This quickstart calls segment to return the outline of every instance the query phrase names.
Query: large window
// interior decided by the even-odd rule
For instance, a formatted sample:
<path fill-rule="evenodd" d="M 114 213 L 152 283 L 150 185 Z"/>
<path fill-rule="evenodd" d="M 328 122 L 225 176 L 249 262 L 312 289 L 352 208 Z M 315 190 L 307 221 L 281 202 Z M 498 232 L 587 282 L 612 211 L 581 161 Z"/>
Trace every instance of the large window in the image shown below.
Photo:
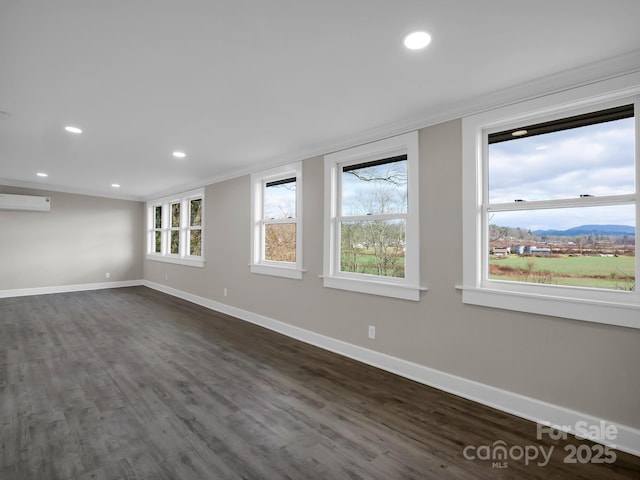
<path fill-rule="evenodd" d="M 587 287 L 602 289 L 635 290 L 635 146 L 634 105 L 630 104 L 590 113 L 488 134 L 487 165 L 488 169 L 484 215 L 488 229 L 484 249 L 489 256 L 487 277 L 493 280 Z"/>
<path fill-rule="evenodd" d="M 341 215 L 337 218 L 340 234 L 340 271 L 367 274 L 388 277 L 405 278 L 406 242 L 406 221 L 408 208 L 407 181 L 407 154 L 374 161 L 340 166 L 340 181 L 341 185 L 340 206 Z"/>
<path fill-rule="evenodd" d="M 414 132 L 332 154 L 325 157 L 325 204 L 326 217 L 324 286 L 414 300 L 420 298 L 418 246 L 418 133 Z"/>
<path fill-rule="evenodd" d="M 203 210 L 204 190 L 197 190 L 153 201 L 147 203 L 148 217 L 147 258 L 149 259 L 202 267 L 204 263 L 203 246 Z"/>
<path fill-rule="evenodd" d="M 252 260 L 250 266 L 252 272 L 301 279 L 303 274 L 302 263 L 302 168 L 301 163 L 295 163 L 252 175 Z"/>
<path fill-rule="evenodd" d="M 640 300 L 636 283 L 639 262 L 636 253 L 636 230 L 638 223 L 638 101 L 628 94 L 595 96 L 580 100 L 580 88 L 570 93 L 559 94 L 470 117 L 464 120 L 464 302 L 615 324 L 640 327 Z"/>

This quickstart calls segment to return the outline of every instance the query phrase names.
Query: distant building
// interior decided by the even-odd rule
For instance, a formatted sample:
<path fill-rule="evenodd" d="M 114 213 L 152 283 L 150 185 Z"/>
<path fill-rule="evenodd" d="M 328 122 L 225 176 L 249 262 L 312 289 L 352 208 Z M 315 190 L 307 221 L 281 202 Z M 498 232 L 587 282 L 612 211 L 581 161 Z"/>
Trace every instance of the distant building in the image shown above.
<path fill-rule="evenodd" d="M 515 245 L 512 250 L 514 254 L 520 255 L 524 254 L 525 248 L 525 246 L 521 245 Z"/>
<path fill-rule="evenodd" d="M 528 246 L 524 246 L 524 254 L 529 254 L 536 255 L 540 254 L 547 255 L 551 253 L 551 249 L 547 247 Z"/>
<path fill-rule="evenodd" d="M 492 253 L 493 255 L 498 256 L 508 256 L 512 253 L 510 247 L 494 247 Z"/>

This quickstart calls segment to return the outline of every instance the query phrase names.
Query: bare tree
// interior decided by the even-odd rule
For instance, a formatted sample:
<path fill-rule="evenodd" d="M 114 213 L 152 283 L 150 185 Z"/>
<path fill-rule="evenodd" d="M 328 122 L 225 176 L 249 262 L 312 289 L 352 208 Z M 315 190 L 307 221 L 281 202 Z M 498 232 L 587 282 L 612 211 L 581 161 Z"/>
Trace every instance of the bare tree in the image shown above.
<path fill-rule="evenodd" d="M 341 254 L 342 270 L 347 271 L 387 276 L 404 277 L 405 239 L 405 220 L 392 218 L 386 219 L 372 218 L 372 220 L 361 220 L 342 223 L 342 250 Z M 345 173 L 353 176 L 363 183 L 371 184 L 371 188 L 363 188 L 358 198 L 350 203 L 351 214 L 358 216 L 394 214 L 407 212 L 407 185 L 406 162 L 393 162 L 388 164 L 345 171 Z"/>

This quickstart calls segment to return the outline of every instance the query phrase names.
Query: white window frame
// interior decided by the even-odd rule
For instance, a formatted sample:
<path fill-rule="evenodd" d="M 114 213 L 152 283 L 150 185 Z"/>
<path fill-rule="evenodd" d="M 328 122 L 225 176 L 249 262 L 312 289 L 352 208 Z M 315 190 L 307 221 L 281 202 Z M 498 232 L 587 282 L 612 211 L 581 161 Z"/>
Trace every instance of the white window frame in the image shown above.
<path fill-rule="evenodd" d="M 640 94 L 640 73 L 635 73 L 571 89 L 463 118 L 463 270 L 462 299 L 464 303 L 511 310 L 635 328 L 640 328 L 640 287 L 631 292 L 579 287 L 530 284 L 489 280 L 487 270 L 488 250 L 485 246 L 488 228 L 484 209 L 487 208 L 485 190 L 487 170 L 487 134 L 529 124 L 540 123 L 555 118 L 563 118 L 631 103 L 635 103 L 636 151 L 636 193 L 622 200 L 635 202 L 636 214 L 636 247 L 640 210 L 640 107 L 637 99 Z M 636 255 L 636 275 L 640 270 L 640 256 Z M 580 205 L 585 206 L 592 199 L 582 199 Z"/>
<path fill-rule="evenodd" d="M 427 290 L 420 286 L 419 229 L 419 133 L 415 131 L 326 155 L 324 159 L 325 182 L 324 187 L 325 202 L 323 283 L 325 287 L 410 300 L 419 301 L 422 290 Z M 343 166 L 384 159 L 407 154 L 408 206 L 406 216 L 406 228 L 405 277 L 399 278 L 340 271 L 341 174 Z"/>
<path fill-rule="evenodd" d="M 204 218 L 204 197 L 190 197 L 192 198 L 187 199 L 187 205 L 188 209 L 187 214 L 186 237 L 186 253 L 188 257 L 192 258 L 201 256 L 191 254 L 191 246 L 190 239 L 192 231 L 200 231 L 201 239 L 201 255 L 204 247 L 203 240 L 204 230 L 203 226 Z M 200 225 L 195 226 L 191 224 L 191 203 L 195 200 L 200 200 L 201 202 L 200 210 L 201 216 L 201 220 Z"/>
<path fill-rule="evenodd" d="M 174 257 L 181 257 L 184 244 L 184 235 L 182 234 L 184 226 L 183 219 L 184 221 L 184 213 L 183 202 L 180 198 L 170 202 L 168 210 L 168 223 L 165 229 L 168 240 L 168 248 L 167 255 Z M 173 217 L 173 205 L 179 205 L 179 225 L 175 227 L 172 223 Z M 178 253 L 171 252 L 171 243 L 174 232 L 178 234 L 179 243 L 178 244 Z"/>
<path fill-rule="evenodd" d="M 252 273 L 277 276 L 295 279 L 302 279 L 304 271 L 303 264 L 303 228 L 302 201 L 303 197 L 302 184 L 302 161 L 251 174 L 252 187 L 251 192 L 252 217 L 251 228 L 251 258 L 249 266 Z M 295 218 L 286 219 L 286 223 L 296 223 L 296 262 L 271 261 L 265 259 L 265 226 L 270 223 L 277 223 L 277 221 L 270 221 L 264 217 L 264 196 L 266 184 L 270 182 L 287 179 L 296 178 L 296 213 Z"/>
<path fill-rule="evenodd" d="M 150 238 L 148 238 L 148 253 L 156 255 L 162 252 L 155 252 L 156 239 L 155 241 L 156 233 L 160 233 L 160 238 L 162 239 L 162 216 L 164 212 L 162 205 L 155 204 L 148 207 L 149 215 L 149 234 Z M 160 227 L 156 227 L 155 218 L 155 210 L 158 206 L 161 210 L 161 223 Z M 161 242 L 160 248 L 162 248 L 162 241 Z"/>
<path fill-rule="evenodd" d="M 147 212 L 147 235 L 146 258 L 150 260 L 199 267 L 204 267 L 205 262 L 204 253 L 205 219 L 205 212 L 204 189 L 198 189 L 146 202 Z M 179 235 L 179 254 L 170 253 L 171 232 L 177 230 L 171 226 L 171 205 L 180 203 L 180 225 L 178 229 Z M 202 199 L 202 225 L 198 227 L 190 227 L 190 202 L 197 199 Z M 196 228 L 202 230 L 201 243 L 201 256 L 190 255 L 189 248 L 189 231 Z M 154 252 L 155 234 L 155 209 L 159 205 L 162 209 L 161 252 Z"/>

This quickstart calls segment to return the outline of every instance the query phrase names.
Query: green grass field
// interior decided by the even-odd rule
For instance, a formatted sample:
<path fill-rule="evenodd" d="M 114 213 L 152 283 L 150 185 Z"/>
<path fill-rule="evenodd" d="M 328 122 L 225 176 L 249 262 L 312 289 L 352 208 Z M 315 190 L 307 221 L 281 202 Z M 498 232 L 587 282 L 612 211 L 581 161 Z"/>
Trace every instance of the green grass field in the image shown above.
<path fill-rule="evenodd" d="M 489 278 L 493 279 L 564 285 L 629 290 L 635 283 L 635 257 L 627 256 L 611 257 L 587 256 L 529 257 L 513 255 L 508 257 L 490 259 L 491 273 Z"/>
<path fill-rule="evenodd" d="M 371 250 L 362 250 L 358 252 L 356 264 L 350 263 L 348 255 L 343 255 L 341 265 L 342 271 L 349 272 L 353 272 L 376 275 L 379 274 L 377 266 L 375 253 Z M 404 256 L 398 256 L 395 267 L 391 265 L 386 270 L 384 275 L 391 277 L 404 277 L 405 260 Z"/>

